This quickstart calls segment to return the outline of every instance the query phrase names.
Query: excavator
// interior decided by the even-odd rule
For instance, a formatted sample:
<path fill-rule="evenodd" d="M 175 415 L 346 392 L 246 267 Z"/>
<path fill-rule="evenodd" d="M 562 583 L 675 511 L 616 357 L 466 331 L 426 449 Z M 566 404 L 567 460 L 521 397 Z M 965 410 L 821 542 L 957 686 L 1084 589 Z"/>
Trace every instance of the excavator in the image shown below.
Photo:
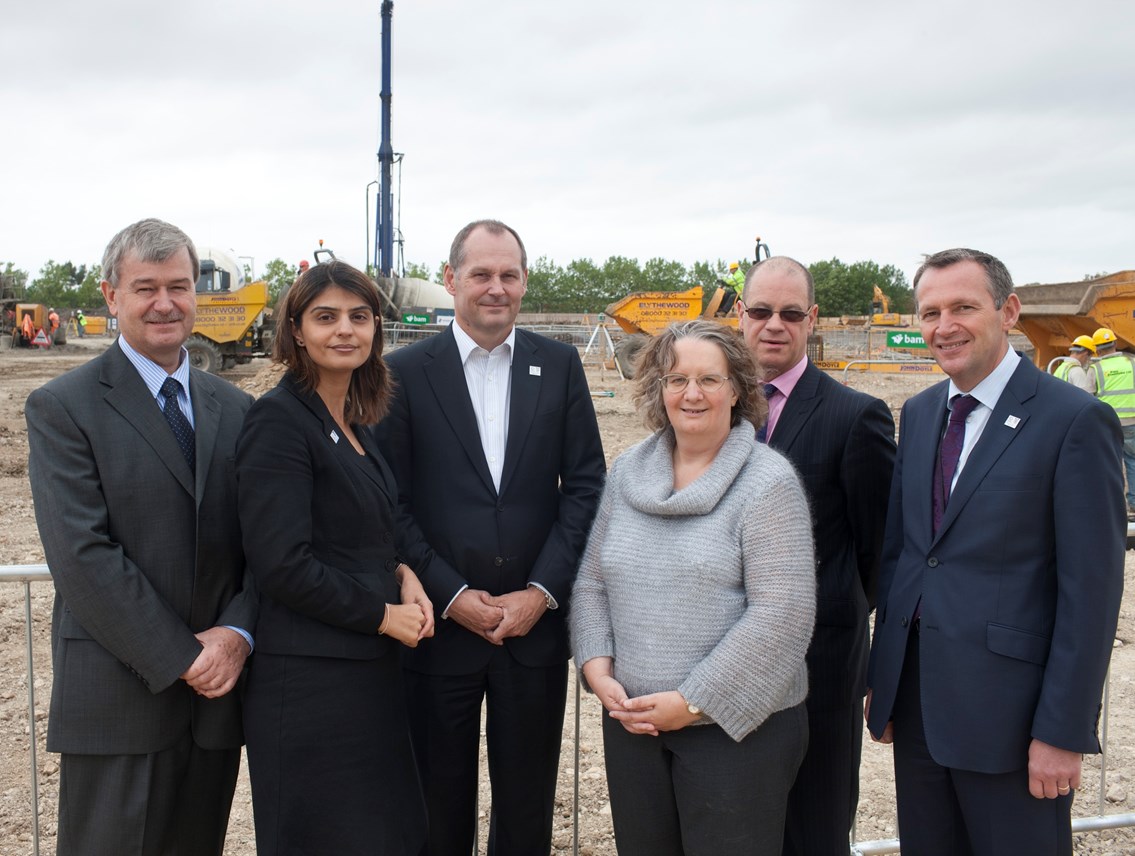
<path fill-rule="evenodd" d="M 899 314 L 890 311 L 890 302 L 888 298 L 879 286 L 875 284 L 872 305 L 872 313 L 871 322 L 872 326 L 901 326 L 902 322 Z"/>

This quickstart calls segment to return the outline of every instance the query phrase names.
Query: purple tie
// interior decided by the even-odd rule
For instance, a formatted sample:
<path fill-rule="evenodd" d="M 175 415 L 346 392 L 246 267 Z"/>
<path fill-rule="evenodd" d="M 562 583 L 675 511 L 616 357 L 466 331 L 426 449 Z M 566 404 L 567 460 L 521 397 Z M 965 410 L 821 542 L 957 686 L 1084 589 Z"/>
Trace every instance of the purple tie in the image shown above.
<path fill-rule="evenodd" d="M 766 401 L 771 402 L 772 397 L 778 392 L 777 387 L 770 383 L 763 385 L 763 390 Z M 766 418 L 766 422 L 757 431 L 756 438 L 759 443 L 767 443 L 768 423 Z"/>
<path fill-rule="evenodd" d="M 934 471 L 933 482 L 932 511 L 933 533 L 937 534 L 949 498 L 951 487 L 961 454 L 965 433 L 966 419 L 979 403 L 977 399 L 969 395 L 958 395 L 953 398 L 947 428 L 941 441 Z"/>

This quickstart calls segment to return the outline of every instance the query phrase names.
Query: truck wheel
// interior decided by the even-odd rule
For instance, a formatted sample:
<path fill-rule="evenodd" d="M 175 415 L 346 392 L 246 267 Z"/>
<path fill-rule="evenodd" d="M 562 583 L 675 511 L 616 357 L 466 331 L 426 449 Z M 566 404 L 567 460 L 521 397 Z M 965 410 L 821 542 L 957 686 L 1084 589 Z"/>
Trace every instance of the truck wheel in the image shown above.
<path fill-rule="evenodd" d="M 638 354 L 648 343 L 649 337 L 644 334 L 633 334 L 622 339 L 614 345 L 615 358 L 624 377 L 628 379 L 634 379 L 636 371 Z"/>
<path fill-rule="evenodd" d="M 216 373 L 222 365 L 222 357 L 219 349 L 215 343 L 199 335 L 192 335 L 185 344 L 187 349 L 191 366 L 212 373 Z"/>

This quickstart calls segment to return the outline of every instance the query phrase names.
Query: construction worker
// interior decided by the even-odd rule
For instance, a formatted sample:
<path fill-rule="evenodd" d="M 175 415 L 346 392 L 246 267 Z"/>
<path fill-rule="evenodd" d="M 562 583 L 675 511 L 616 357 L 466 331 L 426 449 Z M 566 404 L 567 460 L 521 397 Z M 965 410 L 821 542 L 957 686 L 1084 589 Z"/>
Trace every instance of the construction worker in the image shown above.
<path fill-rule="evenodd" d="M 735 261 L 729 263 L 729 274 L 721 279 L 728 287 L 732 288 L 739 298 L 742 294 L 744 289 L 745 277 L 745 271 L 741 270 L 739 262 Z"/>
<path fill-rule="evenodd" d="M 741 270 L 739 262 L 735 261 L 728 264 L 729 273 L 719 277 L 719 281 L 725 290 L 723 296 L 716 313 L 717 317 L 725 317 L 732 311 L 735 303 L 741 296 L 744 289 L 745 271 Z"/>
<path fill-rule="evenodd" d="M 74 317 L 75 317 L 77 329 L 78 338 L 85 338 L 85 332 L 87 324 L 87 321 L 81 309 L 76 309 Z"/>
<path fill-rule="evenodd" d="M 48 317 L 50 328 L 51 337 L 54 338 L 55 333 L 59 327 L 60 323 L 60 317 L 55 308 L 50 308 Z"/>
<path fill-rule="evenodd" d="M 1096 347 L 1091 336 L 1082 335 L 1075 338 L 1069 349 L 1069 356 L 1057 366 L 1054 372 L 1055 377 L 1067 381 L 1093 395 L 1097 392 L 1096 373 L 1090 359 L 1096 354 Z"/>
<path fill-rule="evenodd" d="M 1127 485 L 1126 500 L 1129 519 L 1135 519 L 1135 359 L 1129 353 L 1116 351 L 1116 334 L 1108 328 L 1100 327 L 1091 338 L 1096 347 L 1097 359 L 1092 366 L 1096 377 L 1097 396 L 1115 410 L 1120 420 L 1123 434 L 1123 455 Z"/>

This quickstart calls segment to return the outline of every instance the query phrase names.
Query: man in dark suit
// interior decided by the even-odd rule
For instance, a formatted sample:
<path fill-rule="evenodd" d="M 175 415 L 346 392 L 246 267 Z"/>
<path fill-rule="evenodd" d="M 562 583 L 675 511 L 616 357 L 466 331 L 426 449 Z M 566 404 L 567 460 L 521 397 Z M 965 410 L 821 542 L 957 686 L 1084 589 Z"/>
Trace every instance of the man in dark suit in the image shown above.
<path fill-rule="evenodd" d="M 929 256 L 913 280 L 923 338 L 949 379 L 910 399 L 904 408 L 882 560 L 879 602 L 869 669 L 868 725 L 875 739 L 893 743 L 902 853 L 1001 856 L 1008 853 L 1072 854 L 1070 808 L 1081 777 L 1081 754 L 1099 752 L 1096 728 L 1122 592 L 1126 524 L 1120 462 L 1122 438 L 1116 415 L 1103 403 L 1042 372 L 1007 345 L 1021 308 L 1008 271 L 996 257 L 960 248 Z"/>
<path fill-rule="evenodd" d="M 426 795 L 432 856 L 465 856 L 474 844 L 480 710 L 487 697 L 487 744 L 493 791 L 488 852 L 497 856 L 546 856 L 550 849 L 552 816 L 566 692 L 568 648 L 565 616 L 576 569 L 601 492 L 605 466 L 595 414 L 579 357 L 575 348 L 513 327 L 527 283 L 526 254 L 517 232 L 497 221 L 477 221 L 461 229 L 453 243 L 443 279 L 455 302 L 455 322 L 446 332 L 388 356 L 399 385 L 389 414 L 378 426 L 377 437 L 399 485 L 405 560 L 416 571 L 439 614 L 435 638 L 406 653 L 407 690 L 413 741 Z"/>
<path fill-rule="evenodd" d="M 102 263 L 104 297 L 119 323 L 120 337 L 102 356 L 32 392 L 25 406 L 30 448 L 29 471 L 38 526 L 57 592 L 52 626 L 53 682 L 47 749 L 61 753 L 58 854 L 220 856 L 243 743 L 236 686 L 250 648 L 256 617 L 255 595 L 245 571 L 237 516 L 233 458 L 237 435 L 251 398 L 223 381 L 190 367 L 183 344 L 193 328 L 198 260 L 193 244 L 180 229 L 158 220 L 143 220 L 123 230 L 109 243 Z"/>
<path fill-rule="evenodd" d="M 895 452 L 893 418 L 883 401 L 840 385 L 810 362 L 805 349 L 819 312 L 809 269 L 789 257 L 772 257 L 749 268 L 742 299 L 738 302 L 739 326 L 765 380 L 771 415 L 762 437 L 792 461 L 804 483 L 811 504 L 817 559 L 817 622 L 808 654 L 809 690 L 807 701 L 810 743 L 788 800 L 783 853 L 813 856 L 846 853 L 857 804 L 863 727 L 862 710 L 869 643 L 868 616 L 874 605 L 883 532 Z"/>

